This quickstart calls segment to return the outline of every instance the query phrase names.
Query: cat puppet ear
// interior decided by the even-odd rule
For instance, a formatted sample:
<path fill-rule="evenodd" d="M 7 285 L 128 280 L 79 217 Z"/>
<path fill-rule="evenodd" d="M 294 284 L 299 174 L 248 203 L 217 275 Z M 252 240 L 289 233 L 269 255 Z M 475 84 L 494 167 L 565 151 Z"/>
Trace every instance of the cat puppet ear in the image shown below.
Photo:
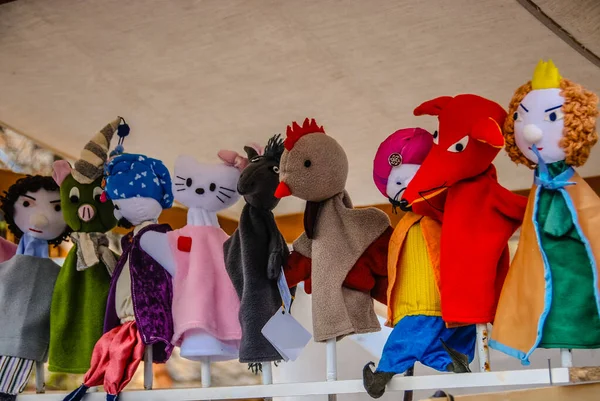
<path fill-rule="evenodd" d="M 70 164 L 65 160 L 58 160 L 53 163 L 53 172 L 52 176 L 55 182 L 60 186 L 64 180 L 71 172 L 72 168 Z"/>
<path fill-rule="evenodd" d="M 231 150 L 220 150 L 218 153 L 218 157 L 227 165 L 237 168 L 241 172 L 249 163 L 248 159 L 242 156 L 236 152 Z"/>

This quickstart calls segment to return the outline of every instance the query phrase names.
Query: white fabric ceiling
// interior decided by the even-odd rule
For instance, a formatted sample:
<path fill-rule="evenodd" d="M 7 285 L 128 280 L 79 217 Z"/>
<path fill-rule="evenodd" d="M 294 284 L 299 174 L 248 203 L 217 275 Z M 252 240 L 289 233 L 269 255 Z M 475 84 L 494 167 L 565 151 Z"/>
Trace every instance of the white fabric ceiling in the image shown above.
<path fill-rule="evenodd" d="M 539 58 L 552 58 L 566 76 L 600 93 L 600 70 L 548 30 L 514 0 L 343 1 L 327 0 L 280 1 L 272 0 L 135 1 L 101 0 L 20 0 L 0 6 L 0 121 L 70 157 L 75 157 L 89 137 L 117 114 L 125 117 L 133 128 L 125 149 L 161 158 L 171 168 L 178 153 L 188 153 L 203 161 L 216 161 L 216 151 L 223 147 L 240 150 L 245 142 L 265 142 L 270 135 L 284 131 L 287 124 L 310 115 L 346 148 L 351 165 L 348 189 L 357 205 L 386 202 L 371 182 L 371 160 L 380 141 L 397 128 L 415 126 L 435 130 L 434 118 L 412 117 L 412 109 L 424 100 L 441 95 L 476 93 L 507 105 L 514 89 L 528 79 Z M 527 188 L 531 182 L 530 170 L 515 167 L 503 153 L 497 159 L 501 183 L 512 189 Z M 600 145 L 582 171 L 584 176 L 600 174 Z M 287 199 L 276 211 L 281 214 L 303 210 L 302 202 Z M 588 25 L 600 26 L 599 7 L 585 17 Z M 227 213 L 236 216 L 241 204 Z"/>

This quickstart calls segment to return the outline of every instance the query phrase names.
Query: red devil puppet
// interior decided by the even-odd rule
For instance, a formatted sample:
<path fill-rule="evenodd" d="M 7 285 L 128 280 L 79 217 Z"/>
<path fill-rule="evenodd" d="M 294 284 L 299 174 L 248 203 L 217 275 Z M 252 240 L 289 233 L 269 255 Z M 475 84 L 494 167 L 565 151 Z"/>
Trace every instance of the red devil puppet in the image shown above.
<path fill-rule="evenodd" d="M 493 322 L 497 302 L 509 265 L 508 240 L 522 222 L 527 199 L 511 192 L 498 184 L 496 170 L 492 162 L 504 144 L 501 128 L 506 117 L 506 112 L 500 105 L 476 95 L 464 94 L 453 97 L 444 96 L 425 102 L 414 110 L 415 115 L 429 115 L 438 116 L 440 129 L 433 134 L 434 142 L 432 149 L 404 193 L 402 203 L 405 208 L 412 208 L 415 213 L 436 218 L 442 223 L 440 267 L 441 273 L 442 315 L 448 326 Z"/>

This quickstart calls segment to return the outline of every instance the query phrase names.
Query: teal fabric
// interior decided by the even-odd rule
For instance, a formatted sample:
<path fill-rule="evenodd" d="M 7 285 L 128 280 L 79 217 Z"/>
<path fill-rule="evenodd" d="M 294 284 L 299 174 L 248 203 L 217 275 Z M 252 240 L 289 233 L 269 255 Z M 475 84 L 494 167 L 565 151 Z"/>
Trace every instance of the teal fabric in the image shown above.
<path fill-rule="evenodd" d="M 567 204 L 561 191 L 541 187 L 537 201 L 537 213 L 535 217 L 539 227 L 539 240 L 549 265 L 552 292 L 550 310 L 544 324 L 542 337 L 539 347 L 544 348 L 600 348 L 600 319 L 595 297 L 593 265 L 589 258 L 584 244 L 577 230 Z M 546 165 L 550 176 L 555 177 L 569 169 L 569 166 L 563 161 Z"/>

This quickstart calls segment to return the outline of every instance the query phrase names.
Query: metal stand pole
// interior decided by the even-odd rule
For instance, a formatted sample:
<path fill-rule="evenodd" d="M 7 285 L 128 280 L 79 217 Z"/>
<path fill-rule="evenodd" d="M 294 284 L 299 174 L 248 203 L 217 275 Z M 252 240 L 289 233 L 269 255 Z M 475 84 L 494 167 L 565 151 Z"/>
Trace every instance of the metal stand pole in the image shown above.
<path fill-rule="evenodd" d="M 488 340 L 488 329 L 487 324 L 477 324 L 476 329 L 477 349 L 479 361 L 479 372 L 491 372 L 490 362 Z"/>
<path fill-rule="evenodd" d="M 336 339 L 335 338 L 327 340 L 326 345 L 326 355 L 327 377 L 327 381 L 329 382 L 337 380 L 337 358 Z M 328 401 L 337 401 L 337 394 L 328 394 Z"/>
<path fill-rule="evenodd" d="M 201 360 L 201 383 L 203 388 L 207 388 L 211 386 L 211 373 L 210 358 L 206 357 Z"/>
<path fill-rule="evenodd" d="M 45 393 L 45 376 L 44 363 L 39 361 L 35 361 L 36 377 L 36 393 L 39 394 Z"/>
<path fill-rule="evenodd" d="M 144 354 L 144 390 L 151 390 L 153 385 L 153 350 L 152 346 L 146 346 Z"/>

